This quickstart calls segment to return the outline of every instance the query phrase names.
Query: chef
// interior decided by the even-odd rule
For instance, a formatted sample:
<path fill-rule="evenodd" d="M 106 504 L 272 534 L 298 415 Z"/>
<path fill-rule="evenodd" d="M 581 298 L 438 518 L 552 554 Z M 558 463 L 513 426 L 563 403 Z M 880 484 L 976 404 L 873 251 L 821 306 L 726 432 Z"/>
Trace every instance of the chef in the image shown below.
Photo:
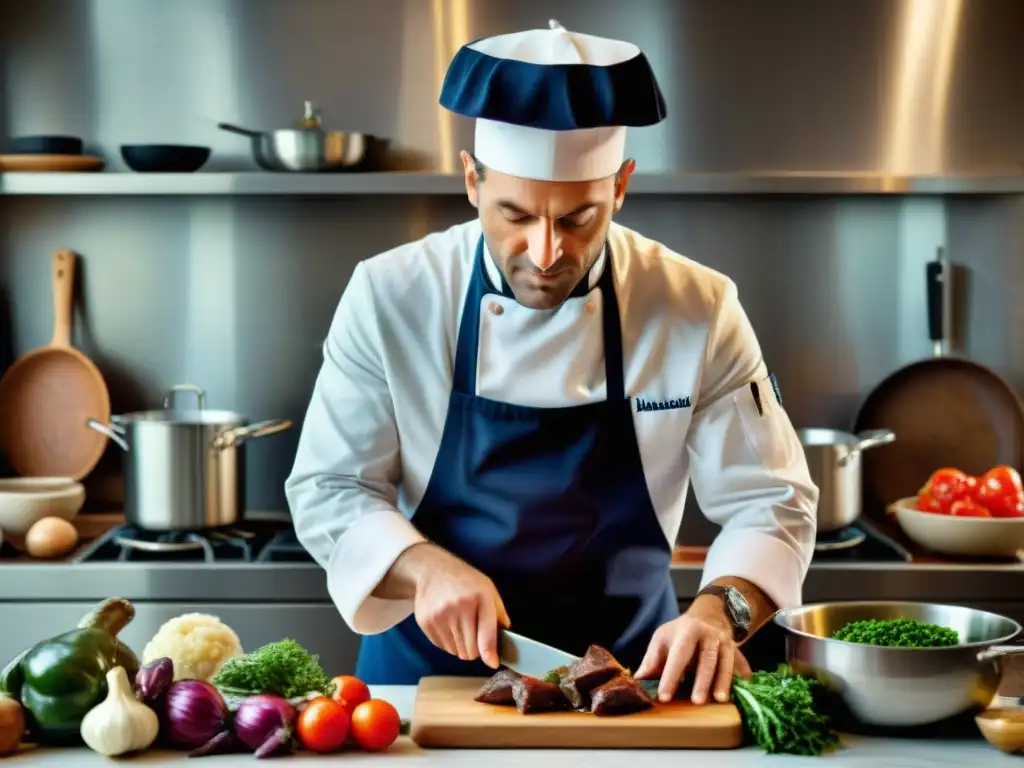
<path fill-rule="evenodd" d="M 732 675 L 750 673 L 738 646 L 779 609 L 798 605 L 813 546 L 818 491 L 732 280 L 612 221 L 622 206 L 634 163 L 623 155 L 627 127 L 655 125 L 666 117 L 662 94 L 644 53 L 630 43 L 573 33 L 552 20 L 550 28 L 486 38 L 463 46 L 452 60 L 439 97 L 442 107 L 475 120 L 474 151 L 461 153 L 467 195 L 478 217 L 358 263 L 331 324 L 286 492 L 299 540 L 326 570 L 329 593 L 347 624 L 362 637 L 356 674 L 370 684 L 415 684 L 422 675 L 485 675 L 498 665 L 496 638 L 499 625 L 577 655 L 597 642 L 642 677 L 661 677 L 659 696 L 672 697 L 684 672 L 694 669 L 693 701 L 726 700 Z M 706 557 L 700 593 L 681 616 L 669 574 L 672 555 L 690 482 L 704 516 L 722 527 Z"/>

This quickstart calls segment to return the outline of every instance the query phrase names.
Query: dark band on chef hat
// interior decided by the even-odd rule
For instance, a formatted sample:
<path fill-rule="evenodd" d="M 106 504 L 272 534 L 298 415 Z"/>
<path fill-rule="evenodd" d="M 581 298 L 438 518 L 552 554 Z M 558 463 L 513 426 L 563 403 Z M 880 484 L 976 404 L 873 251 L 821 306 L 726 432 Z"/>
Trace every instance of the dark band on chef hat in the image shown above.
<path fill-rule="evenodd" d="M 633 46 L 627 47 L 634 56 L 605 65 L 586 63 L 535 63 L 488 54 L 488 43 L 500 38 L 485 38 L 465 45 L 454 56 L 442 86 L 439 102 L 446 109 L 466 117 L 504 122 L 526 127 L 562 131 L 614 126 L 637 127 L 655 125 L 666 118 L 666 104 L 655 75 L 645 55 Z M 580 35 L 599 44 L 627 45 Z"/>

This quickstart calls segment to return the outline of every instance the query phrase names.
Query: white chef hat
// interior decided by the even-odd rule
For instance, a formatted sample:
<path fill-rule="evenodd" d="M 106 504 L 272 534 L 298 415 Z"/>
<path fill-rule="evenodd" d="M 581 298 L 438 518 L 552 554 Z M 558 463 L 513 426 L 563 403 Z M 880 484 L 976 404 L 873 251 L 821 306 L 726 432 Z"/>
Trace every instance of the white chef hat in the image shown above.
<path fill-rule="evenodd" d="M 554 181 L 594 180 L 615 174 L 623 163 L 626 127 L 655 125 L 666 117 L 665 103 L 655 76 L 643 52 L 631 43 L 569 32 L 553 19 L 549 29 L 537 29 L 476 40 L 461 47 L 451 62 L 442 87 L 439 102 L 445 109 L 476 120 L 474 155 L 485 166 L 516 177 Z"/>

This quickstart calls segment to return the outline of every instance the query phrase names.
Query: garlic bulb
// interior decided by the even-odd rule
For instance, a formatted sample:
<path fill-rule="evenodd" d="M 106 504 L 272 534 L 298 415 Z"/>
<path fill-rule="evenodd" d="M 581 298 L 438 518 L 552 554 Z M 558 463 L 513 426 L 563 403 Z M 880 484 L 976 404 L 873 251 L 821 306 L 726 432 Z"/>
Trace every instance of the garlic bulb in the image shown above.
<path fill-rule="evenodd" d="M 87 746 L 94 751 L 111 757 L 148 748 L 155 740 L 158 734 L 159 724 L 157 715 L 148 707 L 135 699 L 125 670 L 118 665 L 106 673 L 108 696 L 86 714 L 80 726 L 80 733 Z"/>

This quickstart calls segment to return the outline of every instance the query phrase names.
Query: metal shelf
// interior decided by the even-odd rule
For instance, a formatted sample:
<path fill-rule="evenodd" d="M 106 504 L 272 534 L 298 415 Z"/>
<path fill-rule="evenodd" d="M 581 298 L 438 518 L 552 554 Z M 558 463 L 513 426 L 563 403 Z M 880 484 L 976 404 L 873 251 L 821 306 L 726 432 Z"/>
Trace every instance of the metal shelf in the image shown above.
<path fill-rule="evenodd" d="M 223 195 L 459 195 L 464 193 L 462 175 L 400 172 L 317 174 L 247 172 L 202 172 L 181 174 L 117 172 L 71 173 L 38 173 L 14 172 L 0 174 L 0 194 L 36 196 L 71 195 L 148 195 L 152 196 Z M 832 195 L 967 195 L 1024 193 L 1024 176 L 891 176 L 877 173 L 801 172 L 735 174 L 633 175 L 628 191 L 635 195 Z"/>

